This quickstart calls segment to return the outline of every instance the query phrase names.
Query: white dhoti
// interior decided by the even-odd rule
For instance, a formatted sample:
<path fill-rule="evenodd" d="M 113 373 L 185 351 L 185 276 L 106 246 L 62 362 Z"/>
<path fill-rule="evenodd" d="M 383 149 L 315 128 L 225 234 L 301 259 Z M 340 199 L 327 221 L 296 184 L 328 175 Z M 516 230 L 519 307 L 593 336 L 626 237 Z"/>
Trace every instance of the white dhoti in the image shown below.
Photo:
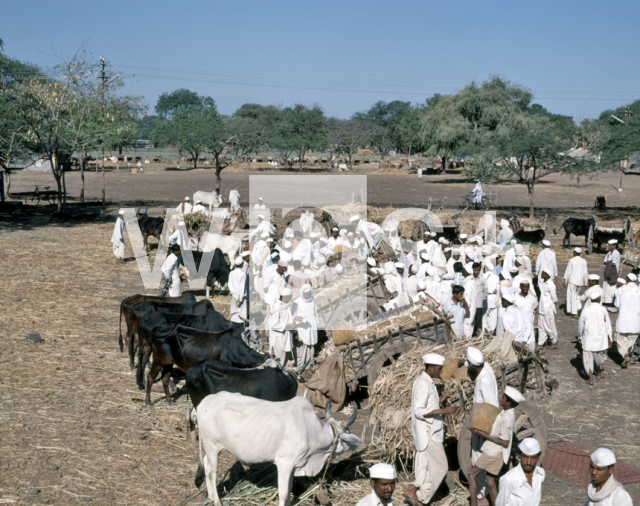
<path fill-rule="evenodd" d="M 278 332 L 273 330 L 269 332 L 269 351 L 273 358 L 279 360 L 282 366 L 285 362 L 287 352 L 291 351 L 291 346 L 290 342 L 291 338 L 289 332 Z"/>
<path fill-rule="evenodd" d="M 118 243 L 113 243 L 113 253 L 116 257 L 118 259 L 124 259 L 125 255 L 125 244 L 122 242 L 116 242 Z"/>
<path fill-rule="evenodd" d="M 254 275 L 253 278 L 254 284 L 254 288 L 260 300 L 263 301 L 265 296 L 263 289 L 263 280 L 262 276 Z"/>
<path fill-rule="evenodd" d="M 577 315 L 581 309 L 582 305 L 579 298 L 579 293 L 580 287 L 571 283 L 568 283 L 567 286 L 566 307 L 566 311 L 568 314 Z"/>
<path fill-rule="evenodd" d="M 598 351 L 590 351 L 582 350 L 583 365 L 586 373 L 588 375 L 594 372 L 594 361 L 596 366 L 602 370 L 604 369 L 604 364 L 606 360 L 606 350 Z"/>
<path fill-rule="evenodd" d="M 296 339 L 294 348 L 295 356 L 295 361 L 296 367 L 300 368 L 306 364 L 310 363 L 314 357 L 314 346 L 304 344 L 302 341 Z"/>
<path fill-rule="evenodd" d="M 495 334 L 496 336 L 500 335 L 504 333 L 504 327 L 502 321 L 502 316 L 505 310 L 502 306 L 503 305 L 501 305 L 497 307 L 497 318 Z"/>
<path fill-rule="evenodd" d="M 612 304 L 613 302 L 613 298 L 616 288 L 616 284 L 611 285 L 605 280 L 603 283 L 603 298 L 602 303 L 605 304 Z"/>
<path fill-rule="evenodd" d="M 177 297 L 181 296 L 181 283 L 179 279 L 176 281 L 175 277 L 172 281 L 170 288 L 169 286 L 169 291 L 168 293 L 169 297 Z"/>
<path fill-rule="evenodd" d="M 623 357 L 631 353 L 638 337 L 638 334 L 625 333 L 615 332 L 615 338 L 616 346 L 619 354 Z"/>
<path fill-rule="evenodd" d="M 242 323 L 244 321 L 239 317 L 241 316 L 245 318 L 247 317 L 247 302 L 246 297 L 243 301 L 239 307 L 238 307 L 236 298 L 232 296 L 230 306 L 230 321 L 238 323 Z"/>
<path fill-rule="evenodd" d="M 414 462 L 414 466 L 416 478 L 414 484 L 418 489 L 416 493 L 418 500 L 425 504 L 429 502 L 435 494 L 440 485 L 446 476 L 448 469 L 448 463 L 444 448 L 443 443 L 437 442 L 430 440 L 425 451 L 416 451 Z"/>
<path fill-rule="evenodd" d="M 492 334 L 496 330 L 497 322 L 498 310 L 496 306 L 490 307 L 492 308 L 487 308 L 485 313 L 483 317 L 483 328 L 487 331 Z"/>
<path fill-rule="evenodd" d="M 549 310 L 549 314 L 544 315 L 540 314 L 538 316 L 538 346 L 544 346 L 547 340 L 550 339 L 552 344 L 557 344 L 558 336 L 555 319 L 555 314 Z"/>
<path fill-rule="evenodd" d="M 466 339 L 470 339 L 472 337 L 475 323 L 475 319 L 476 309 L 474 306 L 469 308 L 470 313 L 469 318 L 464 318 L 464 334 Z"/>

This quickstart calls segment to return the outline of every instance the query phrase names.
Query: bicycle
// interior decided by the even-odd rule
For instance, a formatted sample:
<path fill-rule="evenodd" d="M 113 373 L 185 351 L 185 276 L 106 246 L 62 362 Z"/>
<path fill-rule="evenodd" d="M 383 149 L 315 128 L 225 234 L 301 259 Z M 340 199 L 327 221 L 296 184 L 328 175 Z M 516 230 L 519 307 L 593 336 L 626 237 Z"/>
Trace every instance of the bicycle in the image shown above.
<path fill-rule="evenodd" d="M 487 210 L 491 209 L 491 202 L 488 196 L 484 195 L 483 196 L 480 204 L 475 204 L 472 202 L 473 196 L 473 192 L 469 192 L 466 196 L 459 198 L 457 203 L 458 209 L 466 210 L 473 207 L 473 208 L 477 209 L 481 208 Z"/>
<path fill-rule="evenodd" d="M 41 200 L 46 200 L 49 204 L 54 205 L 56 202 L 56 197 L 55 193 L 50 190 L 51 186 L 46 186 L 40 187 L 36 184 L 34 191 L 29 195 L 25 198 L 25 203 L 29 204 L 38 205 Z"/>

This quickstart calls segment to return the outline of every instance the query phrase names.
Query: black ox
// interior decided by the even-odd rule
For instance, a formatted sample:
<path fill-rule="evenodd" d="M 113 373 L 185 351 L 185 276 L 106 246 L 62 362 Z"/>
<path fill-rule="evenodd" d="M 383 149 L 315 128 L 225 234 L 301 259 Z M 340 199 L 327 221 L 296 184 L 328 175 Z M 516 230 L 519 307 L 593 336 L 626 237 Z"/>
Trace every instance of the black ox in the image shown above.
<path fill-rule="evenodd" d="M 291 399 L 296 395 L 298 387 L 298 378 L 294 373 L 285 371 L 275 361 L 272 367 L 268 361 L 261 367 L 250 369 L 240 369 L 215 360 L 202 360 L 192 365 L 186 372 L 185 378 L 187 390 L 195 409 L 206 396 L 223 391 L 240 394 L 274 402 L 285 401 Z"/>
<path fill-rule="evenodd" d="M 146 250 L 150 249 L 147 237 L 154 236 L 159 242 L 161 237 L 164 224 L 164 217 L 150 217 L 147 213 L 147 209 L 141 214 L 140 211 L 137 211 L 139 227 L 143 236 L 144 246 Z"/>
<path fill-rule="evenodd" d="M 594 219 L 583 219 L 570 217 L 566 219 L 560 228 L 565 230 L 565 236 L 563 239 L 563 248 L 566 242 L 569 247 L 571 246 L 570 241 L 570 235 L 573 234 L 577 236 L 585 236 L 585 246 L 587 245 L 589 230 L 592 226 L 595 231 L 596 223 Z M 554 235 L 558 234 L 557 233 L 556 229 L 553 229 Z"/>

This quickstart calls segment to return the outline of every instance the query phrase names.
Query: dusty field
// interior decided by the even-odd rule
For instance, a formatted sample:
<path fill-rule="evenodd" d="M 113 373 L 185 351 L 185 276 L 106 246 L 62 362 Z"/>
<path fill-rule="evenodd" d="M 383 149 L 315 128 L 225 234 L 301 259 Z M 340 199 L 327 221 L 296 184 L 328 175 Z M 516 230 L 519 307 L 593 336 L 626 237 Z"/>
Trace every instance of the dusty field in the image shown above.
<path fill-rule="evenodd" d="M 4 247 L 0 323 L 2 376 L 0 394 L 0 504 L 61 504 L 160 505 L 177 506 L 194 494 L 193 480 L 197 455 L 186 434 L 184 397 L 173 407 L 166 406 L 159 387 L 154 387 L 154 409 L 145 409 L 133 378 L 129 375 L 128 360 L 117 348 L 118 303 L 125 295 L 144 292 L 134 261 L 116 266 L 109 241 L 113 225 L 92 219 L 66 222 L 51 221 L 47 216 L 0 215 L 0 228 Z M 541 404 L 547 420 L 551 440 L 566 439 L 591 450 L 601 445 L 613 448 L 621 460 L 640 468 L 637 393 L 640 386 L 640 365 L 623 372 L 611 360 L 607 362 L 607 378 L 589 389 L 576 370 L 576 323 L 558 312 L 561 349 L 550 353 L 553 374 L 559 378 L 561 388 Z M 108 174 L 108 195 L 118 195 L 118 201 L 177 201 L 214 178 L 212 172 Z M 458 183 L 427 184 L 423 193 L 413 177 L 370 175 L 369 196 L 384 205 L 392 196 L 412 205 L 422 205 L 425 195 L 457 190 L 461 196 L 469 187 Z M 585 189 L 577 190 L 568 180 L 557 188 L 549 186 L 540 191 L 539 202 L 550 207 L 589 206 L 595 194 L 606 193 L 607 182 L 585 182 Z M 585 491 L 548 473 L 543 496 L 543 505 L 584 503 Z M 334 494 L 334 504 L 348 505 L 366 481 L 345 482 L 351 493 Z M 231 173 L 224 175 L 223 190 L 237 187 L 246 199 L 247 181 Z M 14 190 L 26 189 L 39 175 L 14 177 Z M 602 272 L 602 254 L 594 254 L 588 259 L 593 272 Z M 89 197 L 99 196 L 99 179 L 88 178 Z M 29 332 L 39 332 L 45 341 L 37 344 L 24 340 Z M 636 204 L 627 190 L 619 197 L 621 206 Z M 640 485 L 627 486 L 636 501 L 640 501 Z M 566 215 L 556 215 L 549 226 L 560 224 Z M 518 196 L 514 196 L 503 205 L 518 205 Z M 201 494 L 188 504 L 204 504 Z M 558 287 L 562 307 L 566 292 Z M 636 182 L 640 180 L 627 175 L 625 183 Z M 401 504 L 400 486 L 394 499 Z M 562 238 L 551 237 L 556 248 Z M 248 504 L 239 499 L 233 504 Z M 127 256 L 133 255 L 127 244 Z"/>

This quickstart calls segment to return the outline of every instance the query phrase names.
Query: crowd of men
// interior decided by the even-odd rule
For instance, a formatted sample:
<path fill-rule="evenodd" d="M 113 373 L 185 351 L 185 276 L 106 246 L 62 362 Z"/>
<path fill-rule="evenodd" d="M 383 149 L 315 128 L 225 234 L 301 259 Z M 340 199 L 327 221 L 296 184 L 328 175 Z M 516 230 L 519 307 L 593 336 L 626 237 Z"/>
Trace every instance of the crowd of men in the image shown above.
<path fill-rule="evenodd" d="M 522 244 L 515 240 L 508 221 L 502 219 L 500 232 L 494 242 L 485 243 L 482 235 L 460 234 L 451 240 L 428 230 L 416 245 L 401 238 L 398 223 L 393 221 L 385 229 L 354 214 L 348 227 L 333 227 L 325 237 L 324 229 L 304 226 L 287 228 L 278 241 L 272 224 L 261 213 L 250 235 L 251 248 L 232 259 L 234 265 L 229 277 L 231 321 L 248 322 L 250 299 L 258 298 L 265 316 L 264 325 L 270 355 L 284 364 L 290 359 L 298 368 L 312 361 L 320 324 L 313 291 L 347 274 L 351 264 L 365 264 L 369 276 L 380 276 L 390 299 L 378 309 L 386 311 L 424 302 L 447 316 L 456 339 L 468 339 L 480 333 L 501 336 L 528 350 L 558 349 L 559 339 L 556 325 L 558 265 L 550 241 L 542 240 L 542 248 L 533 262 Z M 603 286 L 599 274 L 590 273 L 581 249 L 576 247 L 562 277 L 566 293 L 566 314 L 577 319 L 584 369 L 590 385 L 603 376 L 607 352 L 615 341 L 623 369 L 636 359 L 632 354 L 640 331 L 640 290 L 635 273 L 622 277 L 617 241 L 611 240 L 604 262 Z M 487 403 L 501 409 L 490 432 L 472 430 L 472 468 L 468 476 L 472 506 L 483 496 L 493 505 L 539 505 L 545 473 L 537 464 L 541 451 L 539 442 L 528 437 L 519 444 L 520 464 L 507 473 L 515 417 L 514 408 L 525 399 L 519 391 L 509 386 L 499 393 L 495 374 L 480 350 L 470 346 L 458 365 L 466 365 L 474 385 L 473 403 Z M 456 412 L 453 406 L 441 407 L 448 396 L 439 397 L 433 380 L 440 376 L 445 357 L 431 353 L 423 357 L 425 369 L 412 386 L 411 420 L 416 456 L 414 461 L 415 481 L 402 491 L 407 501 L 414 506 L 430 503 L 448 471 L 442 416 Z M 592 454 L 588 504 L 625 506 L 633 502 L 613 476 L 615 455 L 603 447 Z M 372 492 L 358 506 L 389 505 L 396 478 L 394 467 L 380 463 L 370 468 Z M 180 279 L 177 271 L 181 248 L 190 240 L 178 231 L 171 236 L 171 251 L 162 268 L 170 297 L 180 295 Z M 124 256 L 124 223 L 121 212 L 112 234 L 113 252 L 119 262 Z M 396 255 L 382 263 L 376 260 L 383 240 Z M 194 211 L 187 199 L 178 206 L 183 215 Z M 608 313 L 618 313 L 614 334 Z M 253 208 L 268 211 L 262 198 Z M 483 477 L 484 485 L 479 487 L 476 479 Z M 342 257 L 342 262 L 328 262 Z"/>

